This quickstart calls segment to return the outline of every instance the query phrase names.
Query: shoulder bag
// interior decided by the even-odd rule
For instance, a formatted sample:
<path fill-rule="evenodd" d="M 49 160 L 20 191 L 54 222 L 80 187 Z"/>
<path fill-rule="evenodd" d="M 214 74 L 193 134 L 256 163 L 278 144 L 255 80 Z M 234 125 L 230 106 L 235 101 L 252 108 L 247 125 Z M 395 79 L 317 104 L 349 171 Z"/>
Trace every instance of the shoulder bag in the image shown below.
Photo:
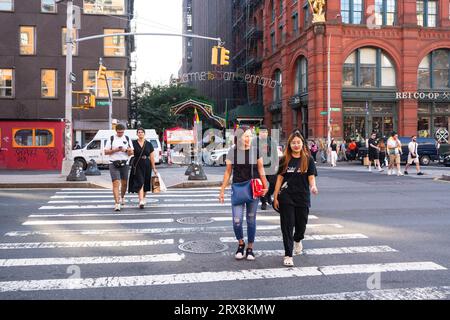
<path fill-rule="evenodd" d="M 232 185 L 231 202 L 233 206 L 251 202 L 263 195 L 263 187 L 261 179 L 257 178 L 253 178 L 253 166 L 254 166 L 250 160 L 251 170 L 251 175 L 252 179 L 244 182 L 238 183 L 233 183 Z M 251 154 L 250 159 L 251 161 Z"/>

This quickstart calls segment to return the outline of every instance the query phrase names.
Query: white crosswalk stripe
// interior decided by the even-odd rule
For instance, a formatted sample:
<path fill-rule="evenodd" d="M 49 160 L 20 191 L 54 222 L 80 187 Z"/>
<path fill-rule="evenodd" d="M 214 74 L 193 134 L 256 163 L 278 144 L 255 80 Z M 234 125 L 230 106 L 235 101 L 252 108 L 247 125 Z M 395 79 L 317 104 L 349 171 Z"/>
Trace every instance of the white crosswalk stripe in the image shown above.
<path fill-rule="evenodd" d="M 81 189 L 64 188 L 52 195 L 47 203 L 39 208 L 39 212 L 31 213 L 19 230 L 5 232 L 4 239 L 17 238 L 17 242 L 0 242 L 0 267 L 4 273 L 19 267 L 29 269 L 50 266 L 85 266 L 82 268 L 96 268 L 95 277 L 84 277 L 76 279 L 56 278 L 50 274 L 36 273 L 36 279 L 16 279 L 19 274 L 0 282 L 0 293 L 43 291 L 80 290 L 166 286 L 175 290 L 181 285 L 197 285 L 208 283 L 218 286 L 222 282 L 249 280 L 295 281 L 299 278 L 316 277 L 330 278 L 341 275 L 352 276 L 377 273 L 440 272 L 448 269 L 432 261 L 396 261 L 400 251 L 385 244 L 372 245 L 370 237 L 355 230 L 345 230 L 345 224 L 323 219 L 316 215 L 309 215 L 309 219 L 315 222 L 308 224 L 304 242 L 304 250 L 298 259 L 310 258 L 312 263 L 305 266 L 287 268 L 281 265 L 284 254 L 280 225 L 280 216 L 270 208 L 266 212 L 258 210 L 255 254 L 260 264 L 245 263 L 238 271 L 232 265 L 236 241 L 234 236 L 228 190 L 225 204 L 219 204 L 217 200 L 219 188 L 173 189 L 165 193 L 148 195 L 148 206 L 143 210 L 136 209 L 137 195 L 127 195 L 127 204 L 121 212 L 112 212 L 113 202 L 111 190 L 85 188 Z M 439 299 L 449 297 L 450 287 L 438 287 L 408 288 L 347 292 L 327 292 L 309 295 L 287 292 L 285 296 L 272 296 L 263 291 L 249 299 L 396 299 Z M 229 246 L 227 250 L 210 256 L 219 263 L 217 270 L 196 272 L 182 267 L 196 265 L 195 255 L 180 251 L 178 245 L 193 240 L 207 239 Z M 146 262 L 176 267 L 182 272 L 165 271 L 150 271 L 136 272 L 136 266 L 145 266 Z M 134 267 L 127 275 L 113 274 L 97 266 L 110 265 L 110 270 L 130 265 Z M 177 220 L 186 217 L 209 218 L 209 222 L 187 225 Z M 272 257 L 279 257 L 280 266 L 263 268 L 265 261 L 272 263 Z M 369 259 L 383 254 L 383 263 L 374 263 Z M 19 258 L 18 252 L 24 252 Z"/>

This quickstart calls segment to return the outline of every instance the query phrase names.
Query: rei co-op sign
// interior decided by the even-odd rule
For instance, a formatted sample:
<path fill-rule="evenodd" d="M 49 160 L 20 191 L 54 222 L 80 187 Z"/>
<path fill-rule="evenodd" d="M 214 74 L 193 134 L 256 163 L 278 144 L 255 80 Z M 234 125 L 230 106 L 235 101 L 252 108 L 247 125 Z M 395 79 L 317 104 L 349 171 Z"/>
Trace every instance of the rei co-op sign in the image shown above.
<path fill-rule="evenodd" d="M 450 91 L 448 92 L 396 92 L 396 99 L 399 100 L 422 100 L 426 99 L 431 100 L 450 100 Z"/>

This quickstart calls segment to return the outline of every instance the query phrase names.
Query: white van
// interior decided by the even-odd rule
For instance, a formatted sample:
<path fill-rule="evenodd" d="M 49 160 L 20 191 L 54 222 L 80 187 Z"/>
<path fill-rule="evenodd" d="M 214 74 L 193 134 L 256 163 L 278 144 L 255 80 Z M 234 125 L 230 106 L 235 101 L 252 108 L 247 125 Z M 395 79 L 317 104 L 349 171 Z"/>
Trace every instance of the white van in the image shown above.
<path fill-rule="evenodd" d="M 83 169 L 87 169 L 87 164 L 92 159 L 100 166 L 109 165 L 111 156 L 105 155 L 104 150 L 106 143 L 112 136 L 116 134 L 115 130 L 99 130 L 93 139 L 84 148 L 76 150 L 72 150 L 72 155 L 75 161 L 80 161 L 83 165 Z M 145 129 L 146 140 L 152 143 L 155 151 L 154 153 L 155 163 L 160 164 L 162 157 L 162 147 L 155 129 Z M 129 137 L 131 144 L 133 140 L 137 140 L 137 134 L 135 129 L 131 130 L 125 130 L 125 135 Z"/>

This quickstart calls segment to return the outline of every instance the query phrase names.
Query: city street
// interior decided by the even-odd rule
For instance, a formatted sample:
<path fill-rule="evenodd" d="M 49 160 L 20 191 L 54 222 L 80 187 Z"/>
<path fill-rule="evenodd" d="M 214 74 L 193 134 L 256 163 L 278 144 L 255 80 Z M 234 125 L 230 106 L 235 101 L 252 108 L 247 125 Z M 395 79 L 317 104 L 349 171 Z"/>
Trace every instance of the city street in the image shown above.
<path fill-rule="evenodd" d="M 229 189 L 223 206 L 218 203 L 218 188 L 170 189 L 164 193 L 149 195 L 147 208 L 138 210 L 136 196 L 128 196 L 128 203 L 120 213 L 114 213 L 111 190 L 104 189 L 0 189 L 0 299 L 290 299 L 450 299 L 450 238 L 448 232 L 450 228 L 450 182 L 413 176 L 399 177 L 338 167 L 318 167 L 319 196 L 314 197 L 302 255 L 294 257 L 295 267 L 287 268 L 282 265 L 283 249 L 278 215 L 274 210 L 258 211 L 255 247 L 256 261 L 236 261 L 233 256 L 237 246 L 232 227 Z M 214 172 L 223 172 L 224 168 L 214 168 Z M 436 168 L 445 173 L 448 169 Z"/>

